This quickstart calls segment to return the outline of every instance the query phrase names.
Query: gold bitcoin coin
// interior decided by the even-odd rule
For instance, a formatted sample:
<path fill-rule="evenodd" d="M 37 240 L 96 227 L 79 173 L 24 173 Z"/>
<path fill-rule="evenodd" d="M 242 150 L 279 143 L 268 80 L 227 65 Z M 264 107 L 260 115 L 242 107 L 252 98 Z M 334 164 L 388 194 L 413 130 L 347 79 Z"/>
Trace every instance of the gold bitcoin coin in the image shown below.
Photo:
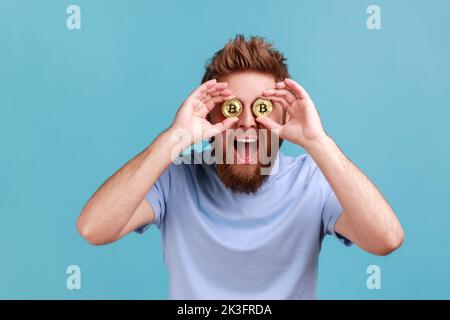
<path fill-rule="evenodd" d="M 253 107 L 252 109 L 254 114 L 258 117 L 267 116 L 269 116 L 272 110 L 272 101 L 260 98 L 254 102 Z"/>
<path fill-rule="evenodd" d="M 236 99 L 231 99 L 233 100 L 228 100 L 223 103 L 222 108 L 222 112 L 226 118 L 234 117 L 238 117 L 241 113 L 243 108 L 241 103 L 240 101 Z"/>

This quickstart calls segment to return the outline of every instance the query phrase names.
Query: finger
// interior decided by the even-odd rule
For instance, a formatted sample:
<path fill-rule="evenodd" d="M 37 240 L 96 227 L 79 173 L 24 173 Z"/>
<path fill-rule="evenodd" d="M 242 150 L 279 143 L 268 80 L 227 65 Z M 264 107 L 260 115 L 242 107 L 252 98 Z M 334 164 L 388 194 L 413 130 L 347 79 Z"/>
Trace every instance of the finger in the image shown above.
<path fill-rule="evenodd" d="M 213 96 L 224 95 L 231 95 L 232 93 L 232 91 L 231 90 L 226 88 L 227 89 L 220 90 L 222 91 L 217 91 L 210 94 L 208 95 L 213 97 L 215 97 Z"/>
<path fill-rule="evenodd" d="M 282 125 L 281 125 L 272 119 L 268 117 L 258 117 L 257 116 L 256 121 L 261 124 L 268 129 L 275 132 L 279 132 L 280 128 L 281 130 Z"/>
<path fill-rule="evenodd" d="M 223 89 L 219 91 L 215 91 L 209 94 L 204 94 L 199 98 L 201 99 L 205 102 L 213 97 L 222 95 L 223 96 L 227 96 L 232 94 L 232 91 L 228 89 Z"/>
<path fill-rule="evenodd" d="M 209 89 L 213 88 L 217 83 L 217 81 L 216 79 L 212 79 L 206 82 L 201 85 L 190 94 L 193 96 L 198 97 Z"/>
<path fill-rule="evenodd" d="M 230 117 L 232 118 L 227 118 L 225 119 L 221 122 L 226 130 L 230 128 L 239 121 L 239 118 L 237 117 Z M 219 126 L 220 128 L 220 124 L 219 122 Z M 218 125 L 217 123 L 216 125 Z"/>
<path fill-rule="evenodd" d="M 234 95 L 230 95 L 228 96 L 219 96 L 212 98 L 205 103 L 207 104 L 205 104 L 208 110 L 208 112 L 212 110 L 217 104 L 222 102 L 228 100 L 234 99 L 235 97 Z"/>
<path fill-rule="evenodd" d="M 199 93 L 198 96 L 199 99 L 203 99 L 208 96 L 212 96 L 216 95 L 220 92 L 228 89 L 226 89 L 228 85 L 227 83 L 217 83 L 217 84 L 210 88 L 206 90 Z"/>
<path fill-rule="evenodd" d="M 284 80 L 280 82 L 276 83 L 275 87 L 278 89 L 284 89 L 288 90 L 298 99 L 304 99 L 304 96 L 299 92 L 296 91 L 298 90 L 294 90 L 294 88 L 288 86 L 286 81 L 287 79 Z M 292 80 L 288 79 L 292 82 L 293 82 Z"/>
<path fill-rule="evenodd" d="M 295 95 L 299 97 L 301 99 L 306 99 L 310 100 L 310 97 L 306 90 L 296 82 L 292 80 L 287 78 L 286 80 L 285 78 L 285 82 L 287 86 L 287 87 L 293 90 Z"/>
<path fill-rule="evenodd" d="M 228 84 L 227 82 L 218 82 L 212 87 L 207 89 L 206 92 L 210 93 L 217 90 L 221 90 L 227 88 Z"/>
<path fill-rule="evenodd" d="M 267 99 L 270 99 L 273 103 L 276 106 L 280 106 L 287 111 L 288 115 L 292 115 L 295 111 L 295 104 L 291 104 L 286 101 L 284 97 L 269 96 Z"/>
<path fill-rule="evenodd" d="M 206 106 L 202 101 L 194 97 L 191 97 L 187 99 L 190 100 L 188 106 L 189 104 L 192 108 L 192 111 L 196 114 L 203 116 L 203 114 L 208 113 Z"/>
<path fill-rule="evenodd" d="M 202 103 L 199 99 L 194 96 L 190 95 L 183 104 L 183 105 L 187 107 L 184 108 L 187 108 L 195 110 Z"/>
<path fill-rule="evenodd" d="M 217 80 L 216 79 L 212 79 L 208 81 L 207 81 L 198 87 L 195 91 L 202 92 L 203 92 L 213 87 L 217 84 Z"/>
<path fill-rule="evenodd" d="M 284 89 L 268 89 L 263 91 L 263 96 L 273 96 L 282 97 L 291 104 L 294 103 L 297 98 L 291 91 Z"/>
<path fill-rule="evenodd" d="M 228 96 L 219 96 L 211 98 L 207 103 L 206 103 L 195 98 L 192 98 L 195 103 L 194 108 L 194 112 L 198 115 L 202 117 L 206 117 L 208 113 L 212 111 L 216 105 L 223 102 L 227 100 L 230 100 L 236 98 L 233 94 Z"/>
<path fill-rule="evenodd" d="M 209 80 L 203 83 L 199 88 L 207 88 L 211 87 L 217 83 L 217 80 L 216 79 L 212 79 L 210 80 Z"/>
<path fill-rule="evenodd" d="M 278 81 L 275 85 L 275 88 L 279 89 L 283 89 L 286 88 L 286 83 L 283 81 L 279 82 Z"/>
<path fill-rule="evenodd" d="M 284 109 L 288 109 L 291 104 L 283 97 L 271 96 L 263 96 L 267 99 L 271 100 L 272 102 L 276 102 L 281 105 Z"/>
<path fill-rule="evenodd" d="M 215 135 L 219 134 L 227 129 L 231 128 L 234 124 L 238 122 L 239 119 L 236 117 L 232 117 L 234 118 L 227 118 L 221 122 L 214 124 L 211 128 L 206 131 L 205 130 L 205 134 L 203 138 L 206 139 Z"/>

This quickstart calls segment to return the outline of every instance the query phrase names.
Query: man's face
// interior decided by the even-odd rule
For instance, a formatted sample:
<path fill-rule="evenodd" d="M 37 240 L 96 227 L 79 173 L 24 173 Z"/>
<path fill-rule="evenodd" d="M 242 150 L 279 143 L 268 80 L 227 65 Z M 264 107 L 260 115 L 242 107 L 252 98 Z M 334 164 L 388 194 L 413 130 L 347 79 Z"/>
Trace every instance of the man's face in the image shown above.
<path fill-rule="evenodd" d="M 234 132 L 229 131 L 223 132 L 221 136 L 214 137 L 217 139 L 222 139 L 224 161 L 216 164 L 217 174 L 225 185 L 235 191 L 248 193 L 255 192 L 268 176 L 266 175 L 261 175 L 261 164 L 259 156 L 260 152 L 260 148 L 264 148 L 261 152 L 270 156 L 271 150 L 271 139 L 270 132 L 255 121 L 256 117 L 253 113 L 252 108 L 254 101 L 261 97 L 264 90 L 274 88 L 275 84 L 275 79 L 272 75 L 249 71 L 231 74 L 217 79 L 220 82 L 228 82 L 228 88 L 232 93 L 242 103 L 243 109 L 236 124 L 233 127 Z M 222 104 L 218 104 L 210 113 L 210 120 L 213 124 L 224 120 L 225 116 L 222 113 Z M 283 121 L 283 109 L 278 105 L 274 104 L 272 111 L 269 117 L 281 124 Z M 225 160 L 227 149 L 233 153 L 233 164 L 228 164 Z M 265 139 L 260 133 L 261 128 L 266 130 L 267 134 Z"/>

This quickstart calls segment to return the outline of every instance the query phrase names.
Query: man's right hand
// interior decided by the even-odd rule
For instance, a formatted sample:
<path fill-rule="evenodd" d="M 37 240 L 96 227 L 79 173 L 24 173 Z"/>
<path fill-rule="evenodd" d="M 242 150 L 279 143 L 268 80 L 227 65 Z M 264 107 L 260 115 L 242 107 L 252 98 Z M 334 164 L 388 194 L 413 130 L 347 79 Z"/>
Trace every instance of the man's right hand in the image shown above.
<path fill-rule="evenodd" d="M 193 91 L 179 109 L 171 127 L 159 135 L 146 149 L 129 161 L 105 182 L 94 194 L 83 209 L 77 224 L 80 234 L 89 242 L 96 245 L 106 244 L 115 241 L 139 227 L 153 222 L 155 218 L 155 213 L 149 202 L 144 198 L 161 175 L 172 163 L 172 151 L 180 147 L 173 139 L 173 135 L 178 130 L 182 130 L 186 134 L 190 135 L 190 139 L 183 147 L 187 147 L 191 144 L 199 142 L 218 134 L 233 125 L 237 118 L 230 118 L 213 125 L 205 118 L 216 104 L 234 97 L 227 87 L 227 83 L 217 83 L 215 79 L 203 84 Z"/>
<path fill-rule="evenodd" d="M 168 131 L 175 131 L 179 130 L 190 135 L 190 144 L 194 144 L 207 139 L 220 133 L 229 128 L 238 121 L 238 118 L 227 118 L 221 122 L 212 125 L 206 118 L 209 112 L 213 109 L 216 104 L 235 98 L 231 91 L 227 88 L 228 84 L 225 82 L 217 82 L 215 78 L 204 83 L 194 90 L 184 102 L 179 109 L 171 126 Z"/>

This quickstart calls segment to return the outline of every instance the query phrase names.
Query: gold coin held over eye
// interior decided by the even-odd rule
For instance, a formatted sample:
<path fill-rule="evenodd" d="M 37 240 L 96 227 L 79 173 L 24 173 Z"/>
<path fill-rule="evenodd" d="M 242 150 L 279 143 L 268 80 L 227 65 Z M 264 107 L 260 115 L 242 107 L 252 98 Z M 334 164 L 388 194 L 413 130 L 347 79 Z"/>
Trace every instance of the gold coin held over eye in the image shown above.
<path fill-rule="evenodd" d="M 241 113 L 243 108 L 241 103 L 240 101 L 236 99 L 231 99 L 233 100 L 228 100 L 223 103 L 222 108 L 222 112 L 226 118 L 234 117 L 238 117 Z"/>
<path fill-rule="evenodd" d="M 260 98 L 256 100 L 253 105 L 253 112 L 257 117 L 268 116 L 269 116 L 272 110 L 272 101 Z"/>

